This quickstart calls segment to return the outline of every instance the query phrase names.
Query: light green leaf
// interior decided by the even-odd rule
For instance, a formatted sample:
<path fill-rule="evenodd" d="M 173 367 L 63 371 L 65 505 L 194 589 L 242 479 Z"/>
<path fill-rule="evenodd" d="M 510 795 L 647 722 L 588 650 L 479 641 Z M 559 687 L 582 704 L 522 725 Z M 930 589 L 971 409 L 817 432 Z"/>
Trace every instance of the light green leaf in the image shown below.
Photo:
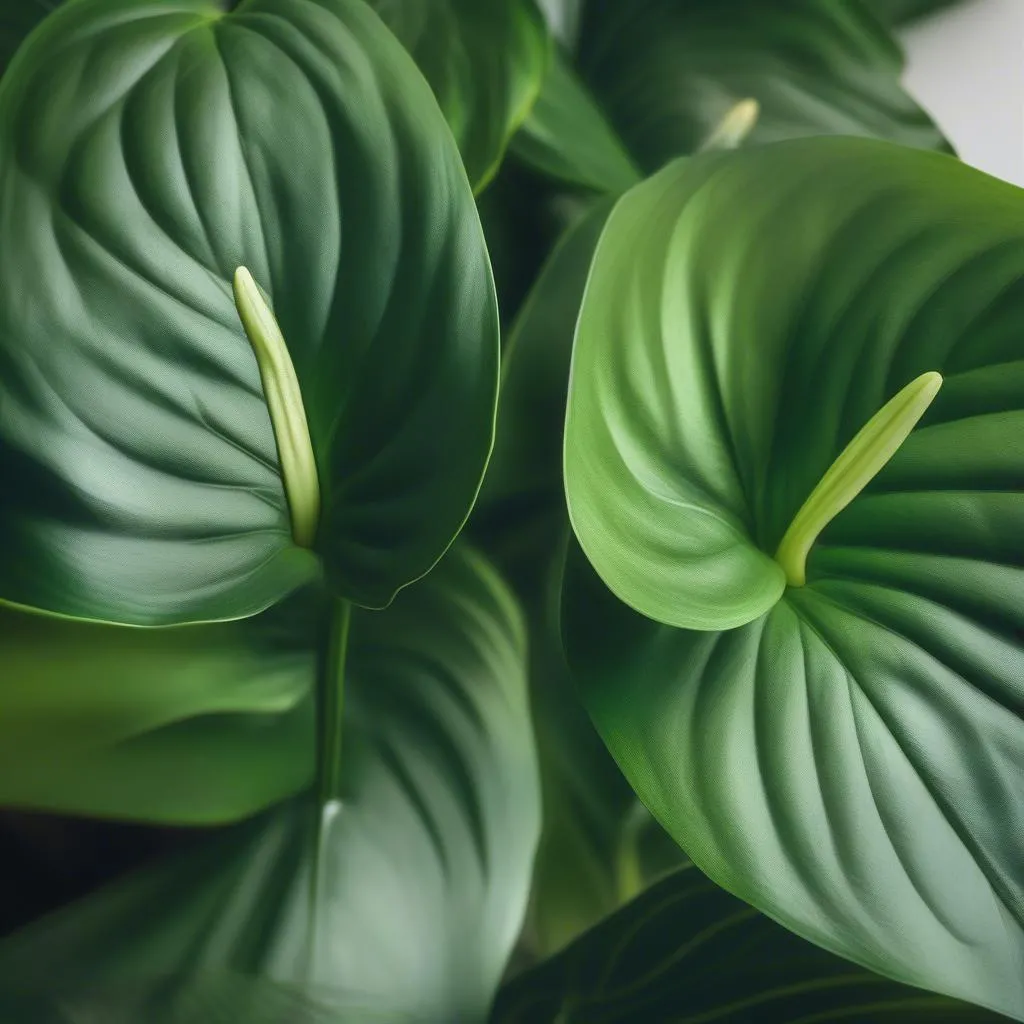
<path fill-rule="evenodd" d="M 809 1024 L 830 1021 L 872 1024 L 995 1024 L 1002 1019 L 985 1011 L 908 988 L 855 968 L 830 954 L 810 946 L 708 882 L 695 868 L 677 871 L 577 941 L 561 955 L 510 981 L 500 993 L 491 1024 L 630 1024 L 641 1021 L 671 1021 L 675 1024 Z"/>
<path fill-rule="evenodd" d="M 216 823 L 241 819 L 309 786 L 315 771 L 315 706 L 316 648 L 323 606 L 304 593 L 259 616 L 239 622 L 151 630 L 63 620 L 0 607 L 0 804 L 60 812 L 183 824 Z"/>
<path fill-rule="evenodd" d="M 524 163 L 554 178 L 599 192 L 619 194 L 640 181 L 640 173 L 588 90 L 578 78 L 565 54 L 557 47 L 536 104 L 512 143 L 512 151 Z"/>
<path fill-rule="evenodd" d="M 580 555 L 570 561 L 563 606 L 566 652 L 591 715 L 630 782 L 661 823 L 713 879 L 807 938 L 882 973 L 1024 1018 L 1024 787 L 1024 488 L 1024 227 L 1024 193 L 950 159 L 865 140 L 819 138 L 677 162 L 620 201 L 602 237 L 578 332 L 566 445 L 568 496 L 583 548 L 603 581 L 650 616 L 638 615 L 606 591 Z M 766 592 L 775 571 L 772 556 L 798 511 L 854 435 L 907 383 L 934 369 L 945 381 L 921 423 L 862 492 L 832 520 L 810 550 L 805 584 Z M 707 519 L 735 525 L 733 562 L 702 574 L 702 557 L 719 551 Z M 747 602 L 748 624 L 739 625 L 723 595 Z M 664 591 L 633 600 L 644 581 L 659 581 Z"/>
<path fill-rule="evenodd" d="M 529 112 L 540 90 L 548 59 L 549 39 L 542 16 L 532 0 L 368 0 L 412 54 L 431 85 L 459 145 L 471 181 L 478 192 L 490 181 L 500 164 L 509 140 Z"/>
<path fill-rule="evenodd" d="M 625 5 L 618 0 L 594 0 L 586 5 L 577 57 L 579 69 L 634 159 L 650 173 L 672 158 L 695 151 L 736 103 L 751 97 L 761 105 L 761 115 L 750 141 L 754 144 L 802 136 L 826 134 L 875 136 L 927 149 L 947 146 L 928 117 L 901 87 L 903 57 L 898 45 L 858 0 L 791 0 L 783 4 L 754 0 L 636 0 Z"/>
<path fill-rule="evenodd" d="M 238 1021 L 269 981 L 334 1012 L 354 1002 L 387 1020 L 474 1021 L 484 1013 L 520 928 L 539 825 L 536 767 L 525 687 L 525 635 L 513 598 L 480 557 L 459 547 L 423 581 L 403 593 L 386 612 L 352 611 L 344 666 L 346 711 L 340 791 L 324 795 L 329 765 L 320 764 L 320 790 L 225 833 L 196 840 L 191 849 L 39 922 L 0 944 L 0 990 L 11 997 L 44 995 L 80 1014 L 110 998 L 113 1011 L 93 1017 L 107 1024 L 140 1020 L 116 1007 L 166 1004 L 168 1015 L 232 977 L 239 978 L 237 996 L 226 990 Z M 320 762 L 331 757 L 321 738 Z"/>
<path fill-rule="evenodd" d="M 0 263 L 0 530 L 7 556 L 0 565 L 0 599 L 82 618 L 149 625 L 230 619 L 258 612 L 324 571 L 333 593 L 378 608 L 434 564 L 460 528 L 473 501 L 492 441 L 498 352 L 495 298 L 479 221 L 458 153 L 431 92 L 407 55 L 362 0 L 247 0 L 229 13 L 211 0 L 77 0 L 47 17 L 0 85 L 0 223 L 7 248 L 20 256 Z M 244 265 L 269 299 L 296 372 L 323 496 L 314 555 L 294 545 L 272 425 L 257 364 L 233 301 L 231 280 Z"/>

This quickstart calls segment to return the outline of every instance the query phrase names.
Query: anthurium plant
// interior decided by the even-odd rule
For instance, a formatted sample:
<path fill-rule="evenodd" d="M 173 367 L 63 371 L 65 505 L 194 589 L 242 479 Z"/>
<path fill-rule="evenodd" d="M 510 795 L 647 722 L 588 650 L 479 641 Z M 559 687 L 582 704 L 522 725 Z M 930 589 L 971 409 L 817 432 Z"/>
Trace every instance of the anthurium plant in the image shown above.
<path fill-rule="evenodd" d="M 893 27 L 946 3 L 855 0 L 0 0 L 0 1024 L 658 1024 L 662 1022 L 985 1022 L 1024 1016 L 1024 192 L 968 167 L 901 84 L 903 58 Z"/>

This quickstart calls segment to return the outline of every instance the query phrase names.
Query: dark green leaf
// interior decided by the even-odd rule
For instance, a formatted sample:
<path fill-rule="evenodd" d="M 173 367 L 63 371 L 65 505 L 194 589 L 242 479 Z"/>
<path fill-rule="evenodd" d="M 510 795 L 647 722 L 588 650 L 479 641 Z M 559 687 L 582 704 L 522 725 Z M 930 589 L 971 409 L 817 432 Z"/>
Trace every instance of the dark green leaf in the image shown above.
<path fill-rule="evenodd" d="M 505 505 L 517 514 L 535 508 L 544 516 L 564 517 L 561 446 L 574 329 L 594 251 L 614 203 L 611 198 L 599 201 L 565 233 L 545 263 L 511 331 L 503 361 L 501 390 L 495 446 L 481 494 L 479 513 L 486 514 Z"/>
<path fill-rule="evenodd" d="M 60 4 L 63 0 L 7 0 L 0 4 L 0 75 L 2 75 L 18 48 L 31 31 L 45 18 L 47 14 Z"/>
<path fill-rule="evenodd" d="M 641 177 L 632 160 L 586 87 L 578 78 L 567 57 L 561 50 L 556 49 L 537 102 L 513 142 L 512 151 L 524 163 L 557 179 L 605 193 L 619 194 L 638 182 Z"/>
<path fill-rule="evenodd" d="M 737 102 L 751 97 L 759 102 L 762 114 L 750 140 L 754 143 L 818 134 L 871 135 L 925 148 L 944 147 L 943 137 L 899 83 L 904 59 L 898 45 L 857 0 L 788 0 L 783 4 L 760 0 L 717 0 L 708 3 L 685 0 L 592 0 L 586 7 L 578 57 L 580 70 L 633 156 L 645 170 L 654 171 L 673 157 L 693 152 Z"/>
<path fill-rule="evenodd" d="M 831 1021 L 871 1024 L 993 1024 L 1002 1019 L 984 1011 L 899 985 L 864 971 L 806 943 L 713 885 L 694 868 L 680 869 L 594 929 L 559 956 L 510 982 L 500 993 L 492 1024 L 628 1024 L 661 1021 L 677 1024 L 808 1024 Z"/>
<path fill-rule="evenodd" d="M 543 19 L 532 0 L 368 0 L 413 55 L 430 84 L 459 144 L 470 179 L 477 190 L 482 189 L 496 172 L 508 142 L 535 102 L 547 67 L 549 42 Z"/>
<path fill-rule="evenodd" d="M 379 607 L 436 561 L 466 519 L 491 445 L 498 356 L 495 298 L 480 227 L 461 161 L 437 105 L 413 63 L 362 0 L 248 0 L 229 14 L 211 0 L 77 0 L 48 17 L 0 86 L 0 219 L 6 248 L 19 256 L 0 265 L 0 534 L 7 555 L 0 565 L 0 599 L 85 618 L 151 625 L 234 618 L 261 610 L 320 572 L 320 560 L 293 545 L 273 432 L 254 357 L 234 307 L 230 283 L 236 267 L 246 265 L 271 298 L 297 372 L 319 471 L 323 508 L 316 548 L 333 591 L 360 604 Z"/>
<path fill-rule="evenodd" d="M 561 648 L 557 616 L 562 564 L 568 529 L 563 512 L 549 520 L 546 529 L 535 530 L 528 544 L 520 544 L 507 553 L 510 562 L 518 563 L 519 589 L 529 616 L 531 701 L 537 739 L 543 795 L 544 825 L 535 863 L 530 910 L 522 942 L 527 952 L 536 959 L 552 954 L 615 908 L 643 884 L 638 844 L 643 827 L 628 832 L 624 827 L 638 801 L 597 734 L 568 675 Z M 537 566 L 544 567 L 537 580 L 530 577 Z M 517 537 L 525 540 L 529 535 L 524 529 Z"/>
<path fill-rule="evenodd" d="M 460 548 L 384 612 L 353 612 L 346 666 L 344 761 L 341 801 L 297 800 L 227 833 L 197 841 L 192 849 L 41 921 L 0 945 L 0 992 L 48 996 L 68 1007 L 167 1005 L 168 1011 L 208 997 L 208 984 L 223 985 L 224 976 L 240 976 L 237 993 L 223 988 L 239 1022 L 268 981 L 291 988 L 296 997 L 338 1012 L 353 1001 L 388 1020 L 471 1021 L 479 1019 L 490 1000 L 520 927 L 539 824 L 537 779 L 524 680 L 525 636 L 513 598 L 481 558 Z M 136 1024 L 126 1010 L 90 1018 Z"/>
<path fill-rule="evenodd" d="M 27 996 L 0 993 L 0 1024 L 190 1024 L 379 1024 L 437 1024 L 431 1020 L 393 1010 L 388 1000 L 312 986 L 285 985 L 230 972 L 197 974 L 184 985 L 180 976 L 169 975 L 147 985 L 114 985 L 97 987 L 86 994 L 69 998 L 59 994 Z"/>
<path fill-rule="evenodd" d="M 595 732 L 566 670 L 557 625 L 558 591 L 568 524 L 565 512 L 559 452 L 573 330 L 594 247 L 614 201 L 601 200 L 567 232 L 548 261 L 515 324 L 505 357 L 497 443 L 472 529 L 489 540 L 492 551 L 523 600 L 530 625 L 530 681 L 544 795 L 544 830 L 537 858 L 525 946 L 533 956 L 544 956 L 559 948 L 635 893 L 651 876 L 650 853 L 658 853 L 659 827 L 651 823 L 646 810 L 637 815 L 637 800 Z"/>
<path fill-rule="evenodd" d="M 677 162 L 620 201 L 601 239 L 578 330 L 566 438 L 567 495 L 582 545 L 606 585 L 651 618 L 615 600 L 577 556 L 568 575 L 563 610 L 568 657 L 594 721 L 640 797 L 705 872 L 805 937 L 883 973 L 1024 1017 L 1024 786 L 1024 443 L 1024 193 L 945 157 L 864 140 L 819 138 Z M 791 519 L 850 439 L 906 382 L 935 369 L 946 381 L 923 421 L 863 493 L 833 520 L 811 552 L 804 588 L 774 582 L 774 553 Z M 739 629 L 698 633 L 674 627 L 693 626 Z M 718 547 L 726 525 L 731 548 Z"/>

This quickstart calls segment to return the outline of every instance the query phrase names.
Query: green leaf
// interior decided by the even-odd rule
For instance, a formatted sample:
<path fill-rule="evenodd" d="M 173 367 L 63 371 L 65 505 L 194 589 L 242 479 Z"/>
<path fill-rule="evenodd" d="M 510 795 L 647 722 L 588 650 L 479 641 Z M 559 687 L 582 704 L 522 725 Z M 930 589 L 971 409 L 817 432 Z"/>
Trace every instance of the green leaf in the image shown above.
<path fill-rule="evenodd" d="M 558 950 L 634 893 L 632 888 L 643 884 L 638 846 L 642 826 L 627 835 L 625 825 L 639 802 L 603 744 L 580 701 L 564 662 L 558 626 L 558 602 L 568 527 L 563 513 L 546 521 L 546 528 L 514 534 L 519 543 L 504 553 L 510 563 L 528 619 L 530 643 L 529 674 L 534 727 L 537 740 L 543 799 L 543 829 L 535 863 L 530 908 L 521 944 L 531 957 L 541 959 Z"/>
<path fill-rule="evenodd" d="M 680 869 L 580 939 L 563 954 L 512 980 L 500 993 L 492 1024 L 631 1024 L 638 1021 L 672 1021 L 681 1024 L 752 1024 L 793 1024 L 842 1020 L 858 1024 L 935 1024 L 994 1024 L 1001 1018 L 982 1010 L 910 989 L 864 971 L 807 944 L 706 881 L 694 868 Z"/>
<path fill-rule="evenodd" d="M 901 24 L 922 17 L 931 15 L 962 2 L 962 0 L 868 0 L 868 6 L 874 10 L 880 19 L 889 24 Z"/>
<path fill-rule="evenodd" d="M 62 0 L 6 0 L 0 7 L 0 75 L 3 74 L 21 44 L 28 35 Z"/>
<path fill-rule="evenodd" d="M 716 0 L 707 3 L 682 0 L 637 0 L 626 5 L 616 0 L 592 0 L 585 9 L 577 60 L 581 73 L 633 157 L 645 171 L 655 171 L 670 159 L 696 150 L 736 103 L 751 97 L 761 105 L 761 115 L 750 141 L 755 144 L 802 136 L 826 134 L 876 136 L 925 149 L 947 146 L 932 122 L 900 85 L 903 57 L 899 46 L 858 0 L 789 0 L 785 5 L 757 0 Z"/>
<path fill-rule="evenodd" d="M 512 152 L 525 164 L 554 178 L 600 192 L 619 194 L 640 181 L 640 173 L 588 90 L 579 79 L 565 54 L 557 47 L 536 104 L 512 143 Z"/>
<path fill-rule="evenodd" d="M 75 1011 L 115 997 L 175 1008 L 204 996 L 207 984 L 239 977 L 233 1020 L 251 1019 L 242 1011 L 269 981 L 334 1011 L 354 1000 L 388 1020 L 477 1021 L 487 1008 L 521 924 L 539 825 L 536 767 L 525 687 L 525 636 L 514 599 L 480 557 L 458 547 L 429 577 L 401 594 L 386 612 L 352 611 L 344 670 L 346 710 L 340 799 L 323 803 L 315 793 L 228 832 L 196 841 L 191 849 L 39 922 L 0 944 L 0 992 L 47 995 Z M 147 1019 L 124 1012 L 95 1017 L 106 1024 Z"/>
<path fill-rule="evenodd" d="M 1024 1018 L 1024 890 L 1020 837 L 1024 832 L 1024 530 L 1024 356 L 1019 325 L 1024 308 L 1024 193 L 950 159 L 865 140 L 819 138 L 677 162 L 620 201 L 602 237 L 578 330 L 566 441 L 567 488 L 575 525 L 596 573 L 571 558 L 564 596 L 564 634 L 569 662 L 597 727 L 642 800 L 701 868 L 719 883 L 809 939 L 880 972 Z M 772 558 L 788 526 L 853 436 L 908 382 L 932 370 L 945 382 L 921 423 L 863 492 L 831 521 L 810 551 L 804 587 L 788 586 Z M 733 528 L 723 556 L 720 523 Z"/>
<path fill-rule="evenodd" d="M 561 447 L 574 329 L 597 241 L 615 202 L 611 199 L 601 199 L 563 235 L 545 263 L 511 330 L 504 357 L 495 447 L 481 493 L 477 516 L 486 516 L 507 506 L 518 518 L 534 507 L 542 517 L 564 518 Z"/>
<path fill-rule="evenodd" d="M 564 665 L 557 620 L 561 568 L 568 531 L 558 439 L 561 435 L 573 330 L 592 254 L 614 200 L 601 200 L 567 232 L 550 257 L 515 324 L 505 355 L 496 447 L 471 528 L 487 540 L 491 552 L 514 585 L 528 613 L 530 644 L 530 682 L 544 796 L 544 829 L 536 861 L 531 908 L 523 944 L 531 955 L 541 957 L 556 951 L 630 896 L 650 878 L 649 863 L 670 841 L 658 845 L 659 827 L 651 823 L 646 811 L 636 819 L 637 800 L 595 732 Z"/>
<path fill-rule="evenodd" d="M 63 620 L 0 607 L 0 642 L 4 669 L 0 685 L 0 804 L 76 814 L 182 824 L 218 823 L 243 818 L 309 786 L 315 771 L 315 685 L 319 611 L 310 594 L 302 594 L 261 615 L 239 622 L 151 630 Z"/>
<path fill-rule="evenodd" d="M 77 0 L 47 17 L 0 86 L 0 214 L 6 246 L 20 257 L 0 264 L 0 535 L 8 555 L 0 565 L 0 599 L 82 618 L 148 625 L 231 619 L 258 612 L 324 570 L 333 593 L 378 608 L 434 564 L 462 525 L 475 496 L 492 440 L 498 349 L 495 296 L 479 221 L 458 153 L 431 92 L 407 55 L 362 0 L 246 0 L 229 14 L 211 0 Z M 275 437 L 256 361 L 233 301 L 231 280 L 243 265 L 269 297 L 294 367 L 315 455 L 323 506 L 313 554 L 294 545 Z"/>
<path fill-rule="evenodd" d="M 284 985 L 229 972 L 195 975 L 182 990 L 180 976 L 171 975 L 160 979 L 160 984 L 106 986 L 69 1000 L 58 995 L 0 993 L 0 1023 L 5 1024 L 140 1024 L 238 1024 L 340 1024 L 434 1024 L 430 1020 L 393 1010 L 386 999 L 374 999 L 358 993 L 319 990 L 311 991 L 309 986 Z"/>
<path fill-rule="evenodd" d="M 459 145 L 471 181 L 479 192 L 496 173 L 510 138 L 528 114 L 540 90 L 548 59 L 549 39 L 542 16 L 531 0 L 368 0 L 411 53 L 431 85 Z"/>

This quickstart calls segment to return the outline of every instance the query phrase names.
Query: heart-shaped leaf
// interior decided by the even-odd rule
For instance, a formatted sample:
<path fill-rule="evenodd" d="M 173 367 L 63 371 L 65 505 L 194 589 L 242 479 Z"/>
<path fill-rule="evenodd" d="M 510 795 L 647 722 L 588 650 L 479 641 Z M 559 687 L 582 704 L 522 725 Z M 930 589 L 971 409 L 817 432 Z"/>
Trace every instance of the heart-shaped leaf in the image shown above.
<path fill-rule="evenodd" d="M 536 768 L 525 688 L 525 636 L 513 598 L 481 557 L 458 547 L 427 578 L 399 596 L 387 612 L 352 611 L 344 663 L 346 713 L 339 799 L 324 786 L 335 751 L 322 742 L 319 791 L 224 834 L 196 841 L 194 848 L 34 925 L 0 945 L 0 992 L 46 995 L 71 1008 L 102 1005 L 102 998 L 129 995 L 137 1004 L 189 1005 L 225 974 L 285 985 L 336 1013 L 349 1003 L 389 1012 L 385 1020 L 477 1021 L 486 1009 L 520 927 L 539 824 Z M 233 1007 L 243 1007 L 254 993 L 241 982 Z M 102 1022 L 127 1020 L 113 1013 Z"/>
<path fill-rule="evenodd" d="M 945 147 L 944 140 L 926 115 L 900 85 L 903 57 L 898 45 L 858 0 L 788 0 L 783 4 L 752 0 L 636 0 L 625 5 L 618 0 L 592 0 L 585 9 L 577 60 L 582 74 L 635 160 L 647 171 L 654 171 L 672 158 L 695 151 L 736 103 L 751 97 L 760 104 L 761 115 L 750 141 L 759 143 L 801 136 L 827 134 L 876 136 L 923 148 Z"/>
<path fill-rule="evenodd" d="M 1024 786 L 1024 335 L 1024 193 L 945 157 L 864 140 L 818 138 L 677 162 L 621 200 L 602 235 L 577 334 L 565 450 L 568 500 L 581 545 L 616 600 L 579 556 L 570 560 L 563 605 L 566 652 L 598 729 L 643 801 L 710 877 L 808 938 L 883 973 L 1024 1017 Z M 862 426 L 910 381 L 937 369 L 946 381 L 923 421 L 864 491 L 823 530 L 806 563 L 806 586 L 789 586 L 773 555 L 802 505 Z"/>
<path fill-rule="evenodd" d="M 470 178 L 477 190 L 484 188 L 496 172 L 511 136 L 527 116 L 540 90 L 548 59 L 549 39 L 542 16 L 532 0 L 368 0 L 413 55 L 430 83 L 459 145 Z"/>
<path fill-rule="evenodd" d="M 986 1011 L 917 991 L 854 968 L 846 962 L 804 942 L 710 883 L 692 867 L 674 873 L 577 941 L 561 955 L 512 980 L 500 993 L 492 1024 L 631 1024 L 638 1021 L 669 1021 L 692 1024 L 714 1021 L 729 1024 L 789 1024 L 839 1020 L 862 1024 L 994 1024 L 1001 1019 Z"/>
<path fill-rule="evenodd" d="M 377 608 L 437 561 L 469 513 L 491 445 L 498 358 L 496 303 L 480 225 L 460 158 L 437 104 L 409 57 L 362 0 L 248 0 L 229 13 L 211 0 L 79 0 L 56 10 L 30 38 L 0 88 L 0 220 L 6 247 L 20 256 L 0 263 L 0 531 L 7 555 L 0 565 L 0 599 L 83 618 L 149 625 L 234 618 L 260 611 L 324 569 L 335 594 Z M 270 301 L 296 375 L 319 478 L 322 509 L 313 554 L 294 545 L 275 432 L 257 360 L 242 327 L 230 285 L 239 266 L 247 267 Z"/>

